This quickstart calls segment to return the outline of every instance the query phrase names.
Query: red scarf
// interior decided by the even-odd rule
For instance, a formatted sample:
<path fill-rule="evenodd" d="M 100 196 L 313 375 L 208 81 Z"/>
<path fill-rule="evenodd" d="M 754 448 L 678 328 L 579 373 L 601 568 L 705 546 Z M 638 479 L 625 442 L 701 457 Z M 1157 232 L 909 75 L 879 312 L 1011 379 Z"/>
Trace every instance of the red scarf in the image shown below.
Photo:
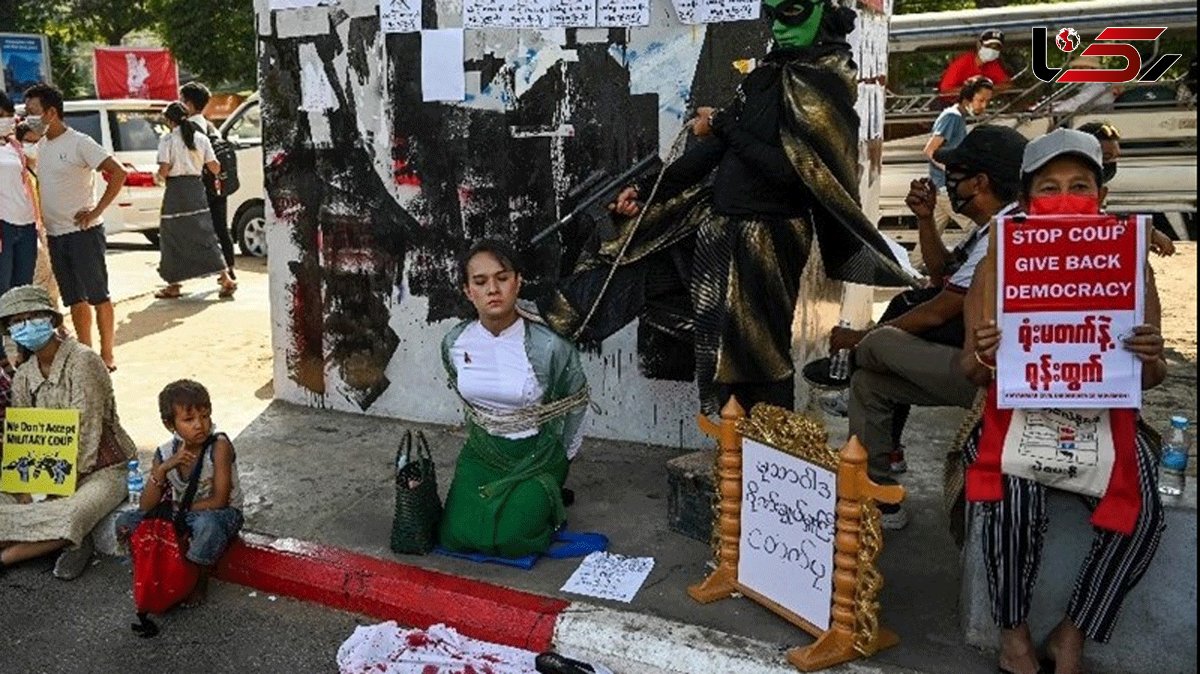
<path fill-rule="evenodd" d="M 1109 409 L 1115 456 L 1113 468 L 1107 489 L 1093 513 L 1090 521 L 1096 527 L 1127 535 L 1132 535 L 1139 514 L 1142 500 L 1140 485 L 1136 441 L 1138 411 L 1134 409 Z M 1003 446 L 1012 418 L 1012 410 L 998 408 L 996 404 L 996 387 L 993 383 L 988 389 L 977 458 L 966 470 L 966 497 L 968 501 L 1000 501 L 1003 497 L 1003 483 L 1001 470 Z"/>

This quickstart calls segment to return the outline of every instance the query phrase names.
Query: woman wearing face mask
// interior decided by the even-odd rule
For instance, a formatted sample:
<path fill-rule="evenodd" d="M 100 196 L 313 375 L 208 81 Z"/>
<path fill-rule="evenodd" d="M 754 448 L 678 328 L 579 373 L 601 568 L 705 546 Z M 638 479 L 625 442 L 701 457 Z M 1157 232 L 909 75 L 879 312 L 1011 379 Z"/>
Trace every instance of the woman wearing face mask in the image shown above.
<path fill-rule="evenodd" d="M 1001 460 L 1006 434 L 1016 432 L 1013 410 L 998 410 L 993 376 L 999 340 L 1016 338 L 1001 333 L 994 321 L 985 320 L 984 306 L 995 306 L 993 250 L 978 270 L 965 304 L 966 342 L 961 363 L 969 378 L 989 391 L 984 414 L 966 442 L 967 500 L 976 502 L 975 516 L 980 518 L 993 617 L 1001 629 L 1000 671 L 1027 674 L 1049 670 L 1041 668 L 1027 620 L 1047 522 L 1045 485 L 1002 473 Z M 1059 674 L 1081 673 L 1085 638 L 1104 643 L 1110 638 L 1123 599 L 1141 578 L 1156 552 L 1163 526 L 1163 512 L 1158 493 L 1152 434 L 1134 409 L 1097 410 L 1107 415 L 1115 454 L 1111 486 L 1102 498 L 1084 497 L 1096 535 L 1082 565 L 1065 615 L 1045 641 L 1042 655 Z M 1080 131 L 1059 129 L 1027 144 L 1022 167 L 1022 202 L 1028 214 L 1097 215 L 1107 191 L 1101 184 L 1102 158 L 1099 142 Z M 1147 265 L 1144 298 L 1145 324 L 1135 327 L 1121 344 L 1142 362 L 1142 389 L 1159 386 L 1167 374 L 1159 325 L 1161 311 L 1152 271 Z M 1129 489 L 1111 488 L 1118 482 Z"/>
<path fill-rule="evenodd" d="M 188 279 L 220 273 L 220 298 L 232 298 L 237 286 L 230 276 L 212 225 L 206 195 L 201 177 L 202 169 L 207 168 L 216 175 L 221 170 L 208 137 L 188 121 L 188 112 L 181 103 L 175 102 L 167 106 L 163 114 L 172 130 L 161 139 L 158 150 L 159 178 L 166 181 L 160 228 L 160 275 L 169 285 L 155 294 L 158 299 L 175 299 L 181 297 L 181 282 Z"/>
<path fill-rule="evenodd" d="M 0 91 L 0 294 L 15 286 L 26 285 L 32 282 L 38 255 L 38 212 L 33 180 L 30 171 L 30 161 L 15 133 L 16 122 L 14 105 L 4 93 Z M 0 358 L 7 358 L 4 349 L 0 340 Z"/>
<path fill-rule="evenodd" d="M 965 52 L 950 62 L 943 74 L 938 89 L 941 94 L 941 101 L 947 105 L 955 103 L 958 92 L 965 83 L 973 77 L 984 76 L 991 80 L 999 91 L 1008 88 L 1011 78 L 1000 61 L 1001 52 L 1004 44 L 1004 34 L 997 30 L 987 30 L 981 34 L 975 51 Z"/>
<path fill-rule="evenodd" d="M 27 495 L 0 494 L 0 574 L 6 566 L 61 550 L 53 574 L 64 581 L 76 578 L 86 569 L 93 549 L 90 531 L 126 497 L 126 462 L 136 454 L 136 446 L 120 425 L 108 370 L 100 356 L 74 339 L 62 337 L 56 330 L 63 322 L 44 289 L 26 284 L 12 289 L 0 297 L 0 323 L 26 357 L 12 381 L 11 406 L 21 408 L 71 409 L 79 411 L 79 449 L 74 469 L 77 473 L 77 488 L 73 495 L 32 503 Z"/>
<path fill-rule="evenodd" d="M 1100 142 L 1103 162 L 1102 181 L 1106 188 L 1117 174 L 1119 160 L 1121 155 L 1119 131 L 1116 127 L 1106 122 L 1087 122 L 1076 129 L 1093 136 Z M 1160 256 L 1170 256 L 1175 254 L 1175 248 L 1173 241 L 1158 228 L 1161 221 L 1162 226 L 1170 227 L 1162 213 L 1153 213 L 1152 226 L 1150 230 L 1150 242 L 1151 250 Z"/>
<path fill-rule="evenodd" d="M 451 385 L 464 403 L 468 436 L 458 460 L 440 527 L 440 544 L 451 551 L 515 558 L 544 552 L 550 547 L 554 533 L 565 520 L 563 486 L 570 461 L 580 448 L 588 395 L 587 383 L 575 347 L 545 326 L 521 319 L 515 309 L 521 278 L 512 250 L 501 242 L 485 240 L 473 245 L 459 264 L 464 293 L 474 306 L 478 317 L 457 325 L 442 341 L 442 357 Z"/>

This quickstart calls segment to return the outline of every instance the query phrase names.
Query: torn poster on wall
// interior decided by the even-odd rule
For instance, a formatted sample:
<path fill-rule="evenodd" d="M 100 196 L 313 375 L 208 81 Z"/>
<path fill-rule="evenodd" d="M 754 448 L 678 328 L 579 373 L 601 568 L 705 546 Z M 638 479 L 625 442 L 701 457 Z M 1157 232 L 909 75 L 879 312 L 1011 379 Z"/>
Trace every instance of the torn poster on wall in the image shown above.
<path fill-rule="evenodd" d="M 422 15 L 422 0 L 380 0 L 379 10 L 380 14 L 380 28 L 383 33 L 409 33 L 421 31 Z"/>
<path fill-rule="evenodd" d="M 563 229 L 560 245 L 527 252 L 527 241 L 578 200 L 570 191 L 599 169 L 617 174 L 673 139 L 692 106 L 726 104 L 742 76 L 732 68 L 712 66 L 761 56 L 770 36 L 766 22 L 717 23 L 698 31 L 682 26 L 668 13 L 650 14 L 651 27 L 635 31 L 602 31 L 587 40 L 570 40 L 563 31 L 470 30 L 463 52 L 449 59 L 465 78 L 465 100 L 424 103 L 432 77 L 424 76 L 421 33 L 381 33 L 381 16 L 318 8 L 276 14 L 260 44 L 267 192 L 273 224 L 286 240 L 286 257 L 272 256 L 272 269 L 288 292 L 275 314 L 281 333 L 281 386 L 294 386 L 317 402 L 345 409 L 394 409 L 398 376 L 412 389 L 403 359 L 425 335 L 419 327 L 470 314 L 454 273 L 456 256 L 475 239 L 489 235 L 512 241 L 528 256 L 523 296 L 535 297 L 577 260 L 590 232 L 584 222 Z M 651 379 L 688 380 L 692 370 L 678 357 L 683 350 L 640 338 L 626 370 Z M 426 22 L 431 9 L 458 11 L 458 2 L 440 2 L 423 8 Z M 565 3 L 589 11 L 590 2 Z"/>

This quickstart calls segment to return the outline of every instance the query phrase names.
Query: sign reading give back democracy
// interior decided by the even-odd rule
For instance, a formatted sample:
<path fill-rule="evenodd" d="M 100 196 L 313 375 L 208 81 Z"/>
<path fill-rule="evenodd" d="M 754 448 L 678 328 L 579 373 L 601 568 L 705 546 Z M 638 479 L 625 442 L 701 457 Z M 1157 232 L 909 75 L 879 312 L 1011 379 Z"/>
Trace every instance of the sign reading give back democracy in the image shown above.
<path fill-rule="evenodd" d="M 78 410 L 23 408 L 9 408 L 5 415 L 3 452 L 0 461 L 0 491 L 11 493 L 70 495 L 75 492 L 79 443 L 79 414 Z"/>
<path fill-rule="evenodd" d="M 998 407 L 1003 408 L 1135 408 L 1141 406 L 1141 363 L 1121 343 L 1144 318 L 1145 216 L 1034 216 L 999 219 L 997 233 L 997 321 L 1002 334 L 997 354 Z"/>

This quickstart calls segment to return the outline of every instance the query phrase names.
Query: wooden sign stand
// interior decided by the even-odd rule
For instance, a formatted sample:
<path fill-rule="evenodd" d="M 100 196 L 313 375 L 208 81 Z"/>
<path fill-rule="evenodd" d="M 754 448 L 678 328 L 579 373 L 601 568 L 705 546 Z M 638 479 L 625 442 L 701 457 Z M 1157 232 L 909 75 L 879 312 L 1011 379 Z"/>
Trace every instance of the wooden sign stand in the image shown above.
<path fill-rule="evenodd" d="M 875 502 L 898 503 L 904 499 L 904 487 L 876 485 L 867 475 L 867 452 L 855 436 L 836 454 L 825 444 L 826 436 L 819 424 L 782 409 L 764 405 L 755 406 L 751 419 L 733 397 L 721 411 L 721 421 L 718 425 L 702 415 L 698 419 L 702 432 L 718 440 L 719 450 L 716 464 L 718 504 L 715 527 L 716 569 L 703 581 L 688 588 L 689 596 L 701 603 L 708 603 L 743 593 L 817 638 L 812 645 L 789 650 L 787 660 L 803 672 L 820 670 L 872 654 L 900 642 L 895 632 L 879 627 L 877 595 L 884 581 L 873 563 L 883 545 L 879 511 Z M 831 624 L 828 629 L 819 628 L 760 594 L 742 586 L 738 580 L 738 567 L 742 501 L 742 436 L 776 435 L 794 444 L 799 441 L 818 461 L 836 472 L 836 524 Z M 771 445 L 772 437 L 756 437 Z"/>

